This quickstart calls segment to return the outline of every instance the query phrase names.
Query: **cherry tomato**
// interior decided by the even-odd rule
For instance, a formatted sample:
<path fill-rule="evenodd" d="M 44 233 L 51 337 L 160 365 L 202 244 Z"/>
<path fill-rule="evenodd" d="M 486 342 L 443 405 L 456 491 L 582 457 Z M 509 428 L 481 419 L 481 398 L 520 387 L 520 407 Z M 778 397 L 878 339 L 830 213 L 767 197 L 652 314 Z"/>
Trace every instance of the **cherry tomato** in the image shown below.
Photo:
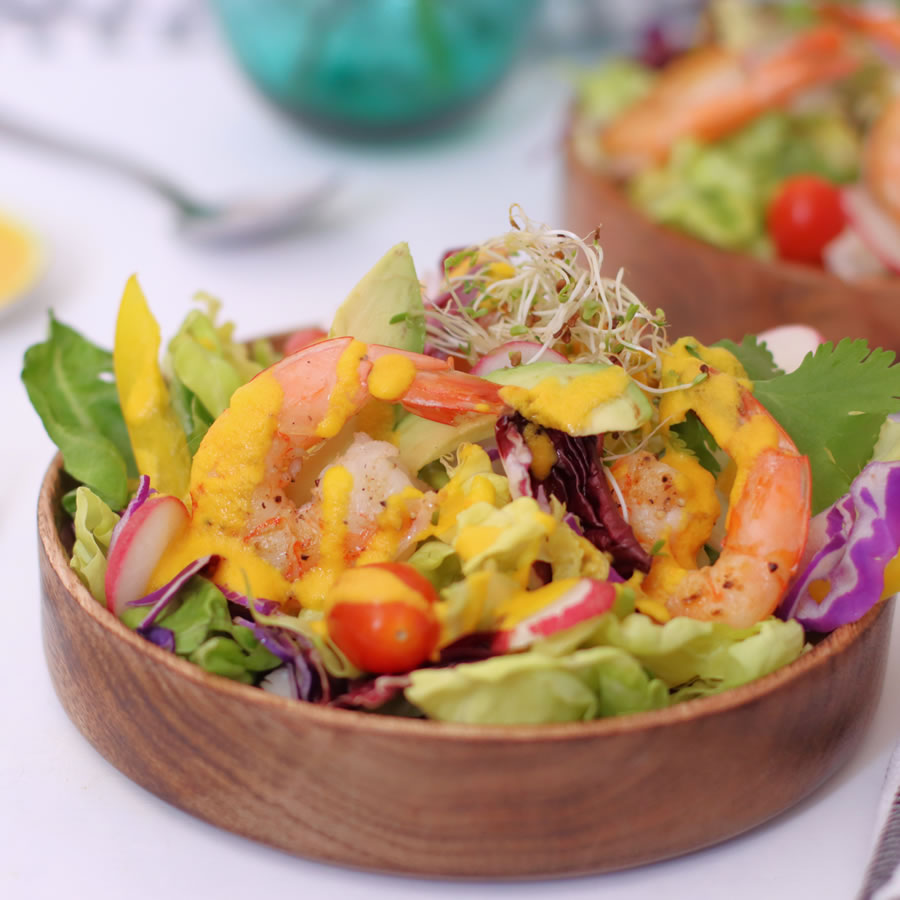
<path fill-rule="evenodd" d="M 797 175 L 784 180 L 768 209 L 768 228 L 780 258 L 792 261 L 821 265 L 823 248 L 844 229 L 846 219 L 842 208 L 840 191 L 836 186 L 821 177 L 813 175 Z"/>
<path fill-rule="evenodd" d="M 400 563 L 382 563 L 348 569 L 340 576 L 329 595 L 329 608 L 326 618 L 329 636 L 355 666 L 369 672 L 383 674 L 407 672 L 423 663 L 435 649 L 440 635 L 440 627 L 434 608 L 438 596 L 432 585 L 411 566 Z"/>

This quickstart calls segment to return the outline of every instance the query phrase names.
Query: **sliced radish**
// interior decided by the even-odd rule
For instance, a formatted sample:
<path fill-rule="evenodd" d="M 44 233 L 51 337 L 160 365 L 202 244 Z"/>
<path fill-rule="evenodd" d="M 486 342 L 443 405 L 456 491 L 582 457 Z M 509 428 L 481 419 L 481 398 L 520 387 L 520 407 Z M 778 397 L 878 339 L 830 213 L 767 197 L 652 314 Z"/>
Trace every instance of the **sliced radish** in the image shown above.
<path fill-rule="evenodd" d="M 797 324 L 778 326 L 758 334 L 758 339 L 766 344 L 777 365 L 786 372 L 794 371 L 809 353 L 814 353 L 816 348 L 826 340 L 822 334 L 810 326 Z"/>
<path fill-rule="evenodd" d="M 511 368 L 518 365 L 526 364 L 534 360 L 538 353 L 543 350 L 539 358 L 541 362 L 567 363 L 568 361 L 563 355 L 549 348 L 544 349 L 542 344 L 530 341 L 510 341 L 497 348 L 480 359 L 471 369 L 471 374 L 483 377 L 491 372 L 500 369 Z"/>
<path fill-rule="evenodd" d="M 585 578 L 580 580 L 561 596 L 531 616 L 509 629 L 498 632 L 492 644 L 492 652 L 505 653 L 525 648 L 537 640 L 606 612 L 613 606 L 615 599 L 615 588 L 608 582 Z"/>
<path fill-rule="evenodd" d="M 900 224 L 881 208 L 868 191 L 857 185 L 843 189 L 842 194 L 843 206 L 848 217 L 861 238 L 884 265 L 894 272 L 900 274 Z"/>
<path fill-rule="evenodd" d="M 147 499 L 133 514 L 117 536 L 110 549 L 105 580 L 107 607 L 117 615 L 121 615 L 127 604 L 140 598 L 144 593 L 150 576 L 169 544 L 188 523 L 189 515 L 183 503 L 176 498 L 168 495 L 155 495 Z"/>
<path fill-rule="evenodd" d="M 869 278 L 886 276 L 889 272 L 852 225 L 848 226 L 824 248 L 822 256 L 825 270 L 845 281 L 852 282 Z"/>

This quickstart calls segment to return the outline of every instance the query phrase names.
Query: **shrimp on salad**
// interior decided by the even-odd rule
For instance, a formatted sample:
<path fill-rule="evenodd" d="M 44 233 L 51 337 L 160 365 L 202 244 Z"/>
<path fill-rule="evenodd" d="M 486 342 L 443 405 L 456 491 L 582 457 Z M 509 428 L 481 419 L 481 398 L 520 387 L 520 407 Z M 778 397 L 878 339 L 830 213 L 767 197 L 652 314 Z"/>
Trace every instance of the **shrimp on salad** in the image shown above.
<path fill-rule="evenodd" d="M 453 369 L 447 361 L 346 338 L 324 340 L 295 352 L 263 372 L 235 393 L 229 408 L 211 425 L 194 458 L 190 475 L 191 518 L 186 539 L 165 558 L 155 580 L 164 581 L 201 547 L 224 558 L 215 580 L 241 591 L 244 577 L 271 599 L 318 608 L 332 582 L 345 566 L 398 559 L 429 522 L 435 498 L 397 462 L 397 448 L 366 433 L 391 429 L 394 402 L 426 419 L 452 425 L 471 417 L 505 410 L 495 385 Z"/>
<path fill-rule="evenodd" d="M 785 594 L 806 546 L 811 504 L 811 477 L 808 457 L 802 456 L 786 433 L 739 379 L 688 356 L 692 363 L 681 367 L 687 375 L 693 364 L 707 376 L 705 382 L 662 398 L 659 413 L 671 423 L 681 421 L 689 410 L 694 411 L 735 465 L 725 532 L 719 556 L 713 564 L 697 569 L 696 557 L 711 534 L 719 512 L 712 475 L 692 457 L 670 448 L 660 460 L 646 452 L 627 456 L 613 466 L 636 536 L 648 548 L 656 543 L 661 547 L 641 588 L 650 597 L 664 604 L 670 614 L 746 627 L 772 614 Z"/>
<path fill-rule="evenodd" d="M 840 79 L 856 69 L 859 60 L 849 51 L 846 33 L 835 25 L 823 25 L 803 33 L 763 58 L 753 58 L 724 46 L 712 45 L 693 51 L 666 68 L 648 95 L 628 109 L 606 127 L 601 136 L 603 153 L 610 165 L 625 174 L 665 160 L 674 142 L 683 136 L 713 141 L 733 132 L 767 110 L 786 105 L 807 90 Z"/>

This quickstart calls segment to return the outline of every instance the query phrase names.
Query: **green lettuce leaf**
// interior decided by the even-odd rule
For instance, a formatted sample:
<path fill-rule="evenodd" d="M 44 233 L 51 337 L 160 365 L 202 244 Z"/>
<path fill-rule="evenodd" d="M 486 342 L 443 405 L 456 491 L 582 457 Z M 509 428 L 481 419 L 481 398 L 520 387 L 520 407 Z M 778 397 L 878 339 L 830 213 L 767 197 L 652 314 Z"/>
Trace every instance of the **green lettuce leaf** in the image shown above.
<path fill-rule="evenodd" d="M 755 680 L 793 661 L 804 651 L 804 629 L 795 621 L 786 621 L 770 618 L 747 628 L 739 629 L 720 623 L 705 622 L 685 617 L 677 617 L 664 624 L 658 624 L 645 615 L 636 613 L 620 619 L 612 614 L 606 614 L 558 633 L 534 645 L 532 652 L 564 657 L 581 648 L 599 646 L 620 648 L 672 689 L 683 688 L 685 693 L 675 692 L 678 699 L 718 692 Z"/>
<path fill-rule="evenodd" d="M 113 530 L 120 517 L 99 497 L 85 486 L 79 486 L 75 491 L 75 509 L 74 518 L 75 540 L 70 563 L 72 568 L 96 600 L 106 606 L 105 588 L 105 576 L 107 565 L 107 556 Z"/>
<path fill-rule="evenodd" d="M 640 100 L 648 93 L 657 77 L 653 70 L 633 60 L 623 58 L 611 60 L 597 67 L 576 73 L 576 92 L 579 116 L 591 122 L 600 123 L 609 121 Z"/>
<path fill-rule="evenodd" d="M 407 561 L 411 565 L 421 574 L 430 581 L 435 588 L 439 591 L 462 578 L 462 572 L 460 560 L 453 548 L 440 540 L 433 539 L 422 543 Z"/>
<path fill-rule="evenodd" d="M 264 341 L 255 341 L 252 350 L 233 339 L 234 323 L 217 324 L 220 302 L 202 293 L 198 298 L 206 304 L 206 310 L 192 309 L 168 345 L 167 367 L 171 376 L 171 393 L 174 407 L 187 436 L 190 450 L 194 453 L 213 420 L 226 409 L 235 390 L 277 358 L 270 344 Z"/>
<path fill-rule="evenodd" d="M 191 579 L 179 593 L 177 600 L 154 623 L 173 632 L 175 640 L 175 653 L 213 673 L 249 684 L 257 682 L 259 673 L 271 671 L 281 665 L 281 661 L 261 644 L 249 628 L 233 622 L 226 599 L 218 587 L 205 578 L 199 576 Z M 148 609 L 135 607 L 124 611 L 123 620 L 130 628 L 136 628 L 147 614 Z"/>
<path fill-rule="evenodd" d="M 668 689 L 663 682 L 649 676 L 641 665 L 627 653 L 615 647 L 594 647 L 558 657 L 532 652 L 502 656 L 448 668 L 421 669 L 411 673 L 411 685 L 405 689 L 405 697 L 431 719 L 477 724 L 531 724 L 585 720 L 665 707 L 669 704 Z"/>
<path fill-rule="evenodd" d="M 50 437 L 62 453 L 66 471 L 76 480 L 89 487 L 114 510 L 122 509 L 129 499 L 128 478 L 137 475 L 136 468 L 113 376 L 112 354 L 95 345 L 74 330 L 56 320 L 51 313 L 48 341 L 31 346 L 26 352 L 21 376 L 31 401 Z"/>

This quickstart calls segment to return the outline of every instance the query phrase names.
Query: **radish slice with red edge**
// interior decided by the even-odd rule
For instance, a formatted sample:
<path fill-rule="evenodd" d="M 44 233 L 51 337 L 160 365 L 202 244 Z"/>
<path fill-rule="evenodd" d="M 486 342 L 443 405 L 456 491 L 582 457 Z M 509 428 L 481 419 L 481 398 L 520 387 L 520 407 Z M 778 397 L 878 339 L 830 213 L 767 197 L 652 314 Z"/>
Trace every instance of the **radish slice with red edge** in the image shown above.
<path fill-rule="evenodd" d="M 170 543 L 188 523 L 189 515 L 183 503 L 175 497 L 168 495 L 153 495 L 134 511 L 116 536 L 109 553 L 105 581 L 107 608 L 119 617 L 127 605 L 143 596 L 151 574 Z"/>
<path fill-rule="evenodd" d="M 845 188 L 842 192 L 842 202 L 847 216 L 860 237 L 883 264 L 895 273 L 900 274 L 900 224 L 881 208 L 866 189 L 857 185 Z"/>
<path fill-rule="evenodd" d="M 795 371 L 809 353 L 814 353 L 818 346 L 825 341 L 824 336 L 811 326 L 797 324 L 778 326 L 763 332 L 757 335 L 758 340 L 766 344 L 773 357 L 776 364 L 785 372 Z"/>
<path fill-rule="evenodd" d="M 511 341 L 504 344 L 482 357 L 471 369 L 471 374 L 482 377 L 496 370 L 510 368 L 531 362 L 543 348 L 543 351 L 537 361 L 560 363 L 568 363 L 567 359 L 561 354 L 549 348 L 544 349 L 542 344 L 530 341 Z"/>
<path fill-rule="evenodd" d="M 508 629 L 498 631 L 490 648 L 496 653 L 505 653 L 525 648 L 537 640 L 607 612 L 615 603 L 615 588 L 609 582 L 585 578 L 579 580 L 566 592 L 542 609 Z"/>

